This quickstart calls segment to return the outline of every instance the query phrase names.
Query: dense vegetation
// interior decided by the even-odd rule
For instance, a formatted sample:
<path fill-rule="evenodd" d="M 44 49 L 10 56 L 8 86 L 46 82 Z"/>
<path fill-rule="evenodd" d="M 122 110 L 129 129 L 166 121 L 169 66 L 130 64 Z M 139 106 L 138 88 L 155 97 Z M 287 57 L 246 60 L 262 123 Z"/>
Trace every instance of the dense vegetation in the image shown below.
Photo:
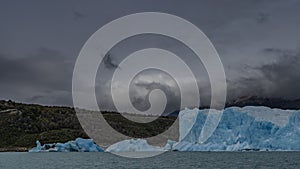
<path fill-rule="evenodd" d="M 35 146 L 35 141 L 39 140 L 43 143 L 65 142 L 77 138 L 77 137 L 88 138 L 88 137 L 82 129 L 73 108 L 65 107 L 44 106 L 32 104 L 23 104 L 10 101 L 0 101 L 0 148 L 7 148 L 5 149 L 23 147 L 30 148 Z M 147 124 L 141 124 L 132 122 L 122 116 L 118 113 L 110 112 L 104 112 L 103 115 L 110 125 L 118 131 L 128 136 L 135 137 L 147 137 L 156 135 L 167 129 L 174 121 L 177 117 L 160 117 L 159 119 Z"/>

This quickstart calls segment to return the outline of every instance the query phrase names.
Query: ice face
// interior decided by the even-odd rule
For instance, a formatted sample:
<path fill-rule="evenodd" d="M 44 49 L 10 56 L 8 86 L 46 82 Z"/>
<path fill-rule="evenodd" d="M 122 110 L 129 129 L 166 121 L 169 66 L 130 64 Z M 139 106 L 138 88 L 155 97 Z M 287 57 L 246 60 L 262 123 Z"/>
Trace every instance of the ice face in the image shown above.
<path fill-rule="evenodd" d="M 39 141 L 37 141 L 37 146 L 30 150 L 28 151 L 31 152 L 102 152 L 104 151 L 102 148 L 95 144 L 94 143 L 92 139 L 86 139 L 78 138 L 74 141 L 70 141 L 65 143 L 44 144 L 42 147 Z"/>
<path fill-rule="evenodd" d="M 205 151 L 209 150 L 212 151 L 216 150 L 221 151 L 234 151 L 248 149 L 273 150 L 300 150 L 300 111 L 290 110 L 271 109 L 266 107 L 252 107 L 237 108 L 237 107 L 228 108 L 224 110 L 220 123 L 210 138 L 203 143 L 199 143 L 199 133 L 201 132 L 203 123 L 207 114 L 207 110 L 187 110 L 181 111 L 179 117 L 182 123 L 179 124 L 185 129 L 179 129 L 180 133 L 180 141 L 174 145 L 173 149 L 180 151 Z M 187 113 L 192 113 L 197 120 L 193 123 L 184 123 L 194 121 L 190 119 L 186 120 L 181 118 L 190 117 Z M 185 128 L 190 128 L 189 132 Z"/>
<path fill-rule="evenodd" d="M 236 107 L 232 107 L 225 109 L 231 109 L 232 111 L 239 112 L 247 113 L 248 115 L 252 116 L 258 121 L 268 121 L 273 123 L 279 126 L 283 126 L 288 123 L 289 119 L 289 116 L 295 112 L 295 110 L 288 110 L 276 109 L 272 109 L 268 107 L 260 106 L 247 106 L 242 108 Z"/>
<path fill-rule="evenodd" d="M 180 135 L 179 137 L 179 141 L 184 141 L 186 140 L 190 142 L 195 141 L 196 141 L 199 136 L 200 133 L 194 131 L 198 130 L 200 131 L 205 121 L 206 117 L 203 112 L 203 114 L 199 115 L 198 110 L 199 109 L 192 109 L 194 110 L 186 109 L 185 110 L 180 112 L 178 116 L 179 120 L 179 131 Z M 182 113 L 183 112 L 185 113 Z"/>
<path fill-rule="evenodd" d="M 292 110 L 271 109 L 267 107 L 256 107 L 250 106 L 242 108 L 234 107 L 226 108 L 216 129 L 210 137 L 205 142 L 201 143 L 201 132 L 205 122 L 206 122 L 209 127 L 214 121 L 206 120 L 208 116 L 208 110 L 190 109 L 185 109 L 179 113 L 179 130 L 180 136 L 178 142 L 168 141 L 167 145 L 161 148 L 151 146 L 144 139 L 132 140 L 126 140 L 115 144 L 108 148 L 109 152 L 143 151 L 154 150 L 159 151 L 166 150 L 189 151 L 230 151 L 253 150 L 300 150 L 300 111 Z"/>

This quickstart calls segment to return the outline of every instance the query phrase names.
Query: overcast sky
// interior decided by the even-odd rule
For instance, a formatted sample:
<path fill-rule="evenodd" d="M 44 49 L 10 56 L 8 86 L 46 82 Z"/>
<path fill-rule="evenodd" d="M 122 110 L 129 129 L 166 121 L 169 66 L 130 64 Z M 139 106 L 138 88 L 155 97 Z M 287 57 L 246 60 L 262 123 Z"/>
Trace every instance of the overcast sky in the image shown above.
<path fill-rule="evenodd" d="M 254 95 L 266 97 L 281 97 L 289 99 L 300 98 L 300 4 L 300 0 L 199 0 L 195 1 L 175 0 L 153 1 L 147 0 L 97 0 L 93 1 L 57 0 L 48 1 L 32 0 L 23 1 L 3 0 L 0 3 L 0 99 L 10 99 L 23 102 L 53 105 L 65 105 L 72 106 L 72 75 L 75 62 L 80 50 L 89 37 L 102 26 L 111 21 L 125 15 L 140 12 L 163 12 L 173 14 L 188 20 L 200 28 L 211 40 L 218 52 L 223 63 L 228 84 L 228 99 L 249 95 Z M 128 55 L 135 50 L 150 47 L 156 47 L 166 49 L 178 54 L 185 61 L 189 64 L 199 81 L 201 98 L 204 104 L 208 103 L 210 87 L 205 70 L 202 64 L 193 60 L 193 53 L 180 43 L 166 37 L 151 35 L 142 35 L 125 40 L 111 50 L 110 54 L 100 66 L 96 84 L 97 97 L 102 107 L 108 108 L 112 107 L 108 87 L 110 78 L 120 62 Z M 165 92 L 171 104 L 175 105 L 179 103 L 178 92 L 178 87 L 168 75 L 154 71 L 149 71 L 136 77 L 131 87 L 131 98 L 134 105 L 142 110 L 149 106 L 145 99 L 150 90 L 160 88 Z"/>

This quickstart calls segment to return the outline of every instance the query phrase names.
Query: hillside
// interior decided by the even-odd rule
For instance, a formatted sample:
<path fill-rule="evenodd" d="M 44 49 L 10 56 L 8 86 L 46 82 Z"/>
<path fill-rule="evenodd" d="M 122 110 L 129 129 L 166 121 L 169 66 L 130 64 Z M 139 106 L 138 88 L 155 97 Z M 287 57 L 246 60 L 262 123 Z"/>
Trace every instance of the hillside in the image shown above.
<path fill-rule="evenodd" d="M 46 106 L 31 104 L 24 104 L 11 101 L 0 101 L 0 151 L 26 151 L 27 149 L 35 146 L 35 141 L 39 140 L 43 143 L 65 142 L 77 138 L 77 137 L 88 138 L 88 137 L 82 129 L 73 108 L 66 107 Z M 112 112 L 104 112 L 103 115 L 110 125 L 118 131 L 128 136 L 135 137 L 146 137 L 153 136 L 165 130 L 175 121 L 176 117 L 161 117 L 157 120 L 147 124 L 140 124 L 129 121 L 118 113 Z"/>
<path fill-rule="evenodd" d="M 285 99 L 281 98 L 266 98 L 255 96 L 244 96 L 227 103 L 226 107 L 237 106 L 237 107 L 254 106 L 264 106 L 272 108 L 289 109 L 300 109 L 300 99 L 292 100 Z"/>

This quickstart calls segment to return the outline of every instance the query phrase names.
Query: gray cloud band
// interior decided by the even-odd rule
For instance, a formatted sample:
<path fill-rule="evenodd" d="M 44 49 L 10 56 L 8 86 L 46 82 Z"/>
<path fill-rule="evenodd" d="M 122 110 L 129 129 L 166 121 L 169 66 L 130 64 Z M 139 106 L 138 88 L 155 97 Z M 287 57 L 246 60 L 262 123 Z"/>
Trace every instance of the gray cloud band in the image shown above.
<path fill-rule="evenodd" d="M 147 12 L 128 15 L 115 20 L 103 26 L 90 37 L 81 50 L 75 64 L 73 75 L 72 84 L 73 103 L 79 120 L 83 128 L 86 132 L 97 144 L 108 146 L 117 142 L 128 138 L 128 137 L 116 131 L 106 122 L 101 113 L 86 111 L 81 109 L 100 111 L 97 102 L 95 91 L 95 81 L 98 68 L 103 59 L 102 53 L 108 53 L 111 48 L 122 40 L 136 35 L 145 34 L 156 34 L 168 36 L 180 41 L 190 48 L 200 59 L 208 73 L 211 86 L 211 108 L 222 109 L 224 108 L 226 97 L 226 80 L 223 66 L 217 52 L 210 41 L 201 30 L 191 23 L 179 17 L 169 14 L 153 12 Z M 146 69 L 152 68 L 164 71 L 170 74 L 176 81 L 180 89 L 181 101 L 180 107 L 183 108 L 190 106 L 199 106 L 200 102 L 200 96 L 196 80 L 188 66 L 178 57 L 174 54 L 165 50 L 154 48 L 149 48 L 135 52 L 128 57 L 119 65 L 120 69 L 117 69 L 114 73 L 112 81 L 111 91 L 114 103 L 119 112 L 129 111 L 135 113 L 142 113 L 135 109 L 130 101 L 129 94 L 129 85 L 135 75 Z M 212 134 L 216 128 L 222 116 L 222 111 L 216 111 L 210 110 L 203 128 L 202 129 L 199 142 L 205 142 Z M 146 112 L 150 113 L 154 111 L 164 112 L 166 98 L 163 92 L 157 89 L 151 92 L 149 98 L 151 106 Z M 171 131 L 175 127 L 174 123 L 167 131 L 151 138 L 159 142 L 166 132 Z M 139 122 L 148 122 L 156 119 L 146 119 L 141 117 L 138 119 L 131 119 L 127 116 L 131 120 Z M 137 157 L 137 156 L 130 153 L 116 153 L 119 155 L 129 157 Z M 147 157 L 162 153 L 161 151 L 156 153 L 143 154 L 138 157 Z M 149 57 L 153 57 L 153 62 L 149 63 L 145 62 L 143 57 Z M 187 78 L 195 79 L 193 84 L 186 84 Z M 118 83 L 127 84 L 124 89 L 118 87 Z M 193 93 L 187 93 L 187 88 L 192 88 Z M 170 67 L 176 66 L 175 70 Z M 123 91 L 116 92 L 118 89 Z"/>

